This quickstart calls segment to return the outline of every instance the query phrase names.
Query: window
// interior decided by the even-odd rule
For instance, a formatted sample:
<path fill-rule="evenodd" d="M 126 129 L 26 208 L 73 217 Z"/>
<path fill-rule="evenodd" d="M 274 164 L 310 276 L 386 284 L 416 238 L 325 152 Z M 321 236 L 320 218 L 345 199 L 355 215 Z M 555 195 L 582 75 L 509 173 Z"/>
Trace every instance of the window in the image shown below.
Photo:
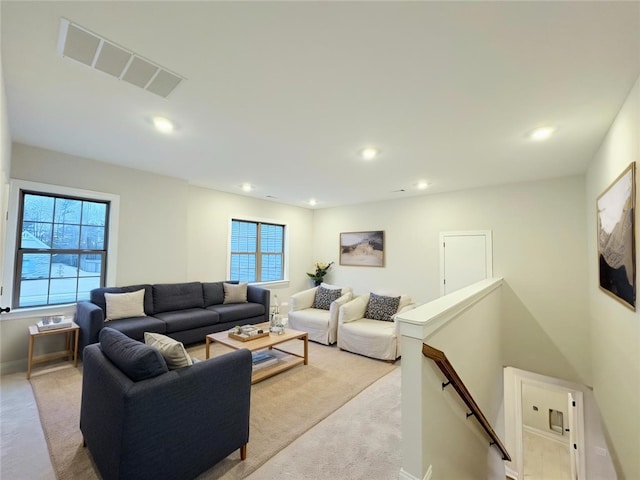
<path fill-rule="evenodd" d="M 70 303 L 88 299 L 90 290 L 104 286 L 107 258 L 109 202 L 78 198 L 57 196 L 35 192 L 21 191 L 13 293 L 13 305 L 19 308 Z"/>
<path fill-rule="evenodd" d="M 245 282 L 261 282 L 278 281 L 284 279 L 284 250 L 285 226 L 277 224 L 233 219 L 231 223 L 230 274 L 230 279 Z"/>
<path fill-rule="evenodd" d="M 9 192 L 3 268 L 4 283 L 0 291 L 2 305 L 11 305 L 12 313 L 5 317 L 28 315 L 31 308 L 38 308 L 40 314 L 69 314 L 75 301 L 88 300 L 90 290 L 97 287 L 114 285 L 116 274 L 118 238 L 119 195 L 22 180 L 12 179 Z"/>

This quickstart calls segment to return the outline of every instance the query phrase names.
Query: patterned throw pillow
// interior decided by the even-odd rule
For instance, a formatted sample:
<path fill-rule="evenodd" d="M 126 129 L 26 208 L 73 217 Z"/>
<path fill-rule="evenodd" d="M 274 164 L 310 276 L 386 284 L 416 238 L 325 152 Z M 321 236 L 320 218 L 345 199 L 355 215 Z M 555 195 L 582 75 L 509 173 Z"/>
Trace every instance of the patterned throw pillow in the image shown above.
<path fill-rule="evenodd" d="M 391 317 L 397 313 L 398 308 L 400 301 L 400 297 L 392 297 L 377 295 L 371 292 L 365 314 L 365 318 L 387 321 L 392 321 Z"/>
<path fill-rule="evenodd" d="M 332 302 L 337 299 L 341 296 L 341 289 L 329 289 L 319 286 L 316 291 L 314 300 L 312 308 L 320 309 L 329 310 Z"/>

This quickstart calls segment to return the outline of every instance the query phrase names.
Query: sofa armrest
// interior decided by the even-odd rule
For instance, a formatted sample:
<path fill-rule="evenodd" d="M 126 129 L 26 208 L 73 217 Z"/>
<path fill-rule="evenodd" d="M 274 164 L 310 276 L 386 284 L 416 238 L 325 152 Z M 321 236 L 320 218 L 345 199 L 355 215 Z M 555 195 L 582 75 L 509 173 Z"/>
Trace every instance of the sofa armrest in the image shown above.
<path fill-rule="evenodd" d="M 329 330 L 332 331 L 337 327 L 340 307 L 352 300 L 353 296 L 350 290 L 343 295 L 337 299 L 333 301 L 330 305 L 329 314 L 329 323 L 330 327 Z"/>
<path fill-rule="evenodd" d="M 267 289 L 261 287 L 249 285 L 247 289 L 247 301 L 253 303 L 258 303 L 263 305 L 265 310 L 264 315 L 264 322 L 269 321 L 270 305 L 270 291 Z"/>
<path fill-rule="evenodd" d="M 100 331 L 104 326 L 104 311 L 97 305 L 88 301 L 82 301 L 77 303 L 75 321 L 80 326 L 78 345 L 78 352 L 81 358 L 83 358 L 83 351 L 86 346 L 98 342 L 98 335 Z"/>
<path fill-rule="evenodd" d="M 338 319 L 339 323 L 346 323 L 354 321 L 364 317 L 364 316 L 368 302 L 368 295 L 361 295 L 346 303 L 339 308 L 339 312 Z"/>
<path fill-rule="evenodd" d="M 311 308 L 313 304 L 315 297 L 316 292 L 318 287 L 314 287 L 309 289 L 298 292 L 294 294 L 290 297 L 289 306 L 289 312 L 296 311 Z"/>

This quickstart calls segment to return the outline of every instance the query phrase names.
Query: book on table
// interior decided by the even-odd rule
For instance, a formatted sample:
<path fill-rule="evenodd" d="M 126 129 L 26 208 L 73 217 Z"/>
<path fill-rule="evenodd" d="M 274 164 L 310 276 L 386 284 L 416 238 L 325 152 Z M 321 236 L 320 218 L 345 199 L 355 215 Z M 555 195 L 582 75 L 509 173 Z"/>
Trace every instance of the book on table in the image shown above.
<path fill-rule="evenodd" d="M 272 365 L 276 364 L 278 361 L 278 357 L 271 352 L 267 351 L 252 352 L 252 368 L 254 371 Z"/>

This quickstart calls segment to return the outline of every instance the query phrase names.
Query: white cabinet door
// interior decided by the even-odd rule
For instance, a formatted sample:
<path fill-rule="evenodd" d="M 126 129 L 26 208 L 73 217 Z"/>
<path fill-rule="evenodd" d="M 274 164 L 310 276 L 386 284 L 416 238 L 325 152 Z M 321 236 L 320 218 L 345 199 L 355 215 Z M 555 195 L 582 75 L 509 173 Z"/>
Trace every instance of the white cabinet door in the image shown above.
<path fill-rule="evenodd" d="M 441 264 L 441 295 L 445 295 L 492 276 L 491 231 L 473 231 L 471 232 L 445 232 L 440 234 Z"/>

